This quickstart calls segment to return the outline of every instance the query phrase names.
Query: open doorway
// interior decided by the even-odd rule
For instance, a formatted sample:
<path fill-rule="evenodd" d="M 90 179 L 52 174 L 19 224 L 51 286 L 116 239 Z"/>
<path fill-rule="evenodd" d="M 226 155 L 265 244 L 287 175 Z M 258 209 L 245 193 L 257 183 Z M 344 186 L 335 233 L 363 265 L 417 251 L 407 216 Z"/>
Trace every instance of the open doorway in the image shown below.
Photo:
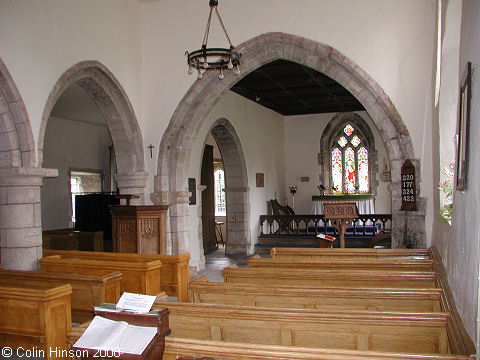
<path fill-rule="evenodd" d="M 226 240 L 226 206 L 225 183 L 225 173 L 221 151 L 212 133 L 209 133 L 206 140 L 203 154 L 201 172 L 201 185 L 206 186 L 202 193 L 202 233 L 204 254 L 207 254 L 219 248 L 224 248 Z"/>

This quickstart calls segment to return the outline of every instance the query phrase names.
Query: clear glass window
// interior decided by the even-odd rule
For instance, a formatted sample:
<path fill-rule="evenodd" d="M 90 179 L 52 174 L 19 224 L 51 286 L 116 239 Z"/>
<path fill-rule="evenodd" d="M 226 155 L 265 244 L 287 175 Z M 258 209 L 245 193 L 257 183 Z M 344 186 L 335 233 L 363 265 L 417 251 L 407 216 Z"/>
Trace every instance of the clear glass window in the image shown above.
<path fill-rule="evenodd" d="M 225 194 L 224 190 L 225 188 L 224 169 L 218 169 L 214 171 L 214 178 L 215 184 L 214 188 L 215 204 L 215 216 L 226 216 L 226 207 Z"/>

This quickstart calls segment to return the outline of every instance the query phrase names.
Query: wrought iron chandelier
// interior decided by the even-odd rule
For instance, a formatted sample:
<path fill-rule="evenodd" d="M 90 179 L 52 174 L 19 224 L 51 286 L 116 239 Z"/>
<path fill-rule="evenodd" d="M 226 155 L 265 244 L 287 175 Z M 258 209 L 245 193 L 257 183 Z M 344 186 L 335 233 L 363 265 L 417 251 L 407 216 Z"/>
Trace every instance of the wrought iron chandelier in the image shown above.
<path fill-rule="evenodd" d="M 198 73 L 197 78 L 202 80 L 204 72 L 211 70 L 219 70 L 218 77 L 221 81 L 224 77 L 224 70 L 230 70 L 234 69 L 234 74 L 239 76 L 240 72 L 239 68 L 241 53 L 235 51 L 217 8 L 218 4 L 218 0 L 210 0 L 209 3 L 210 7 L 210 11 L 203 40 L 201 49 L 190 52 L 186 51 L 185 54 L 187 57 L 188 69 L 188 73 L 192 74 L 195 68 Z M 229 48 L 208 48 L 207 45 L 211 21 L 213 10 L 215 12 L 226 36 L 229 44 Z"/>

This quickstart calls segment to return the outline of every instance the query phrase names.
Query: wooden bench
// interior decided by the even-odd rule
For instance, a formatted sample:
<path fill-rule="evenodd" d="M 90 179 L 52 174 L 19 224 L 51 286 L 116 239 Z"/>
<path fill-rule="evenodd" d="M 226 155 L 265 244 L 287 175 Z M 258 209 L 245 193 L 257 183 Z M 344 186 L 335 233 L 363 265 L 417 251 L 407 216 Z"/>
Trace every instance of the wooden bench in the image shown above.
<path fill-rule="evenodd" d="M 60 353 L 67 350 L 66 336 L 71 327 L 71 313 L 70 298 L 73 288 L 67 284 L 57 286 L 38 282 L 33 285 L 24 286 L 20 281 L 12 285 L 11 281 L 0 278 L 0 346 L 13 348 L 13 355 L 16 355 L 16 349 L 35 350 L 47 359 L 65 359 Z"/>
<path fill-rule="evenodd" d="M 424 271 L 420 272 L 408 271 L 355 270 L 335 269 L 322 270 L 310 269 L 255 268 L 239 268 L 235 264 L 223 269 L 222 273 L 225 282 L 232 283 L 248 283 L 260 285 L 275 285 L 321 287 L 333 287 L 337 286 L 361 288 L 366 287 L 407 288 L 436 288 L 436 276 L 434 271 Z"/>
<path fill-rule="evenodd" d="M 29 271 L 0 270 L 0 279 L 5 283 L 9 283 L 13 285 L 20 283 L 24 286 L 34 286 L 39 283 L 46 284 L 53 286 L 58 286 L 69 283 L 72 287 L 71 306 L 72 321 L 79 323 L 93 318 L 92 313 L 93 307 L 104 302 L 116 303 L 120 296 L 120 290 L 121 272 L 115 272 L 95 275 L 58 273 L 53 273 Z"/>
<path fill-rule="evenodd" d="M 179 301 L 188 301 L 189 267 L 190 253 L 184 253 L 177 255 L 144 254 L 128 253 L 116 253 L 96 252 L 74 251 L 49 250 L 44 252 L 44 256 L 53 255 L 60 255 L 64 258 L 100 259 L 108 261 L 156 261 L 160 260 L 162 264 L 161 271 L 161 290 L 166 292 L 169 296 L 177 296 Z"/>
<path fill-rule="evenodd" d="M 345 350 L 322 348 L 291 347 L 270 345 L 237 343 L 229 342 L 200 340 L 172 337 L 171 336 L 166 338 L 165 350 L 163 360 L 176 360 L 179 356 L 204 358 L 204 360 L 225 359 L 257 360 L 262 359 L 295 360 L 354 360 L 358 359 L 369 360 L 391 360 L 395 359 L 400 360 L 474 360 L 466 355 L 454 355 L 450 354 L 444 355 L 435 354 L 437 355 L 408 354 L 351 350 Z"/>
<path fill-rule="evenodd" d="M 202 277 L 190 283 L 189 287 L 190 301 L 197 303 L 209 303 L 279 308 L 300 308 L 331 310 L 363 310 L 386 311 L 419 312 L 435 312 L 440 311 L 440 301 L 441 289 L 432 288 L 428 289 L 366 288 L 337 287 L 323 288 L 292 286 L 280 286 L 233 283 L 219 283 L 209 282 L 207 277 Z"/>
<path fill-rule="evenodd" d="M 86 231 L 78 231 L 68 228 L 66 229 L 47 230 L 42 232 L 42 243 L 43 249 L 75 250 L 90 251 L 103 251 L 103 231 L 88 232 Z"/>
<path fill-rule="evenodd" d="M 157 295 L 160 291 L 160 270 L 162 265 L 160 261 L 119 261 L 100 259 L 65 258 L 59 255 L 52 255 L 41 258 L 39 261 L 42 271 L 57 273 L 74 273 L 94 275 L 103 274 L 106 272 L 120 272 L 122 276 L 120 284 L 120 293 L 128 292 L 152 295 Z"/>
<path fill-rule="evenodd" d="M 327 259 L 331 260 L 336 259 L 368 259 L 372 258 L 385 259 L 432 259 L 430 249 L 371 249 L 357 248 L 353 249 L 349 248 L 338 248 L 334 249 L 322 248 L 283 248 L 279 247 L 270 249 L 270 255 L 272 258 L 288 260 L 322 260 Z"/>
<path fill-rule="evenodd" d="M 392 270 L 407 271 L 434 271 L 434 264 L 433 260 L 427 259 L 405 259 L 389 258 L 385 259 L 379 258 L 355 259 L 313 259 L 295 259 L 263 258 L 256 254 L 248 260 L 248 265 L 252 268 L 285 268 L 308 269 L 346 269 L 369 270 L 381 270 L 388 271 Z"/>
<path fill-rule="evenodd" d="M 167 307 L 170 312 L 171 337 L 205 340 L 302 347 L 343 349 L 369 351 L 384 351 L 406 353 L 448 354 L 450 350 L 446 329 L 448 313 L 408 313 L 349 311 L 319 311 L 307 309 L 290 309 L 208 304 L 182 303 L 171 302 L 156 305 L 160 307 Z"/>
<path fill-rule="evenodd" d="M 224 359 L 233 359 L 252 360 L 267 359 L 290 360 L 350 360 L 354 359 L 377 360 L 391 360 L 395 359 L 402 360 L 432 360 L 433 358 L 439 360 L 466 360 L 471 359 L 465 355 L 432 355 L 389 353 L 391 352 L 367 352 L 355 350 L 347 350 L 299 347 L 293 347 L 247 343 L 240 343 L 220 341 L 200 340 L 168 336 L 165 340 L 165 350 L 163 360 L 173 360 L 180 359 L 181 356 L 189 357 L 199 357 L 205 360 Z M 67 341 L 71 346 L 76 342 L 86 329 L 87 324 L 81 324 L 73 327 L 67 336 Z"/>

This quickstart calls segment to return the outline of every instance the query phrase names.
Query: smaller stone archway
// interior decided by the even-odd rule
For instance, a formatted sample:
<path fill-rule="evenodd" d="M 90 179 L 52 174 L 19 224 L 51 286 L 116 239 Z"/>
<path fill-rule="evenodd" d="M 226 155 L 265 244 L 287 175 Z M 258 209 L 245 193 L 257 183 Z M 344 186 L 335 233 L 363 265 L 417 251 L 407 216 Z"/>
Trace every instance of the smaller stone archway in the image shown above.
<path fill-rule="evenodd" d="M 148 175 L 145 171 L 143 141 L 140 129 L 132 106 L 127 95 L 116 78 L 104 65 L 97 61 L 83 61 L 68 69 L 58 80 L 48 98 L 42 117 L 38 145 L 38 157 L 40 166 L 43 160 L 43 149 L 46 126 L 53 108 L 58 99 L 69 86 L 77 84 L 88 94 L 103 115 L 111 136 L 115 152 L 117 171 L 115 176 L 120 194 L 138 195 L 140 199 L 132 200 L 132 204 L 145 204 L 145 188 Z"/>
<path fill-rule="evenodd" d="M 227 232 L 225 248 L 226 255 L 239 254 L 249 254 L 251 246 L 251 240 L 249 220 L 248 178 L 246 165 L 242 147 L 236 131 L 231 123 L 226 119 L 223 118 L 216 121 L 212 127 L 211 132 L 220 150 L 222 156 L 225 175 L 226 215 L 226 224 Z"/>

